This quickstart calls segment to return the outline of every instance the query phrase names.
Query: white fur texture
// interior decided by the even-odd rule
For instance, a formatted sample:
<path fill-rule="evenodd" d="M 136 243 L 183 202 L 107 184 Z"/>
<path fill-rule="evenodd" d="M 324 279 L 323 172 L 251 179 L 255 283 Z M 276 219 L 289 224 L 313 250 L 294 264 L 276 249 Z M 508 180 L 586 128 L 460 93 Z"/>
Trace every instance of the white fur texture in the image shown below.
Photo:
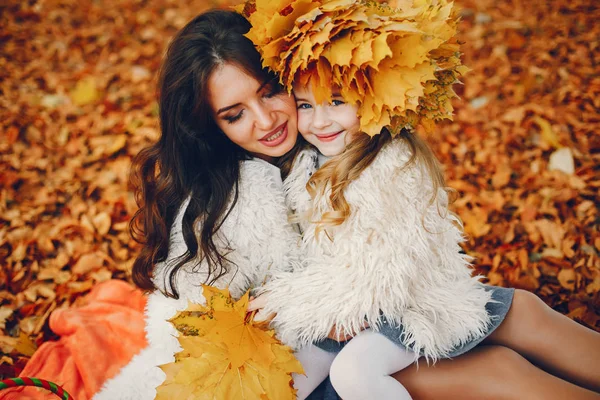
<path fill-rule="evenodd" d="M 323 233 L 315 238 L 315 223 L 301 222 L 303 233 L 302 252 L 305 256 L 304 267 L 291 272 L 281 272 L 263 288 L 268 298 L 265 313 L 277 312 L 273 325 L 284 342 L 296 348 L 325 338 L 334 324 L 341 333 L 359 332 L 365 320 L 376 329 L 382 314 L 391 323 L 402 324 L 404 328 L 403 342 L 432 360 L 447 356 L 451 349 L 485 333 L 490 320 L 484 305 L 492 298 L 478 282 L 479 277 L 472 277 L 468 257 L 459 253 L 463 233 L 454 225 L 457 221 L 447 210 L 447 194 L 440 189 L 435 204 L 430 204 L 432 184 L 423 166 L 414 164 L 403 169 L 410 156 L 410 149 L 404 142 L 397 140 L 384 147 L 376 159 L 344 192 L 352 213 L 343 224 L 329 230 L 332 241 Z M 321 213 L 328 209 L 326 196 L 317 197 L 313 206 L 304 186 L 314 169 L 314 152 L 308 149 L 298 160 L 284 184 L 288 205 L 302 215 L 312 206 Z"/>
<path fill-rule="evenodd" d="M 213 285 L 220 288 L 228 287 L 233 297 L 239 297 L 251 288 L 260 286 L 275 271 L 286 271 L 295 261 L 300 238 L 288 221 L 288 214 L 278 169 L 262 160 L 242 161 L 238 202 L 223 224 L 216 240 L 221 250 L 227 248 L 233 249 L 228 257 L 237 267 L 230 265 L 230 272 Z M 174 361 L 174 354 L 181 350 L 176 329 L 168 322 L 177 312 L 186 308 L 189 301 L 200 304 L 204 303 L 201 286 L 206 276 L 206 264 L 189 263 L 178 275 L 177 284 L 181 299 L 168 298 L 157 290 L 149 296 L 146 312 L 146 331 L 149 345 L 133 358 L 131 362 L 121 370 L 119 374 L 105 383 L 104 387 L 93 399 L 98 400 L 147 400 L 156 398 L 156 388 L 167 378 L 159 366 Z M 171 229 L 168 261 L 156 265 L 154 282 L 161 289 L 165 288 L 165 278 L 171 261 L 187 251 L 182 234 L 183 213 L 189 201 L 185 201 L 180 209 Z"/>

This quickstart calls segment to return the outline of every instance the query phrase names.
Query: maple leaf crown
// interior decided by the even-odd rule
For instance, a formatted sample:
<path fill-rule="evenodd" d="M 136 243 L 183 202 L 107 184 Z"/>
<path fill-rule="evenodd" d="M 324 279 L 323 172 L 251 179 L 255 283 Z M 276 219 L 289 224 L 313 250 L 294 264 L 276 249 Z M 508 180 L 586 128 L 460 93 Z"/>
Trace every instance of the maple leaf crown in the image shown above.
<path fill-rule="evenodd" d="M 236 8 L 252 23 L 252 28 L 246 35 L 256 46 L 261 54 L 264 66 L 279 74 L 281 84 L 291 93 L 293 81 L 302 85 L 311 84 L 317 102 L 331 101 L 333 88 L 337 89 L 347 102 L 357 105 L 362 130 L 371 136 L 379 133 L 386 126 L 394 135 L 404 128 L 413 128 L 420 124 L 430 129 L 434 121 L 446 118 L 451 119 L 453 110 L 451 99 L 457 96 L 451 87 L 467 69 L 461 64 L 458 44 L 454 37 L 458 20 L 452 3 L 447 0 L 395 0 L 382 4 L 373 1 L 357 0 L 250 0 Z"/>

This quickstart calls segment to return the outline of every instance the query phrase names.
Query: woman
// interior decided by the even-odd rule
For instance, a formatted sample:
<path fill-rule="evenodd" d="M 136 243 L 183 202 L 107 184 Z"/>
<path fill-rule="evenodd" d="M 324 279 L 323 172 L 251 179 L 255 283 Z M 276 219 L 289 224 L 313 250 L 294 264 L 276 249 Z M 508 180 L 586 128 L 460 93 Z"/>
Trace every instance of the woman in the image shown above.
<path fill-rule="evenodd" d="M 279 170 L 270 163 L 284 156 L 289 157 L 297 135 L 295 100 L 277 87 L 272 75 L 261 69 L 260 57 L 249 40 L 242 35 L 251 27 L 244 18 L 230 11 L 209 11 L 193 19 L 173 39 L 162 67 L 159 86 L 161 137 L 157 143 L 142 151 L 134 161 L 134 170 L 138 179 L 137 194 L 141 206 L 132 225 L 135 236 L 143 242 L 143 248 L 134 265 L 133 278 L 139 286 L 151 292 L 146 310 L 148 347 L 141 352 L 115 377 L 109 381 L 95 399 L 152 399 L 165 376 L 158 366 L 174 361 L 174 353 L 180 350 L 175 330 L 167 320 L 187 306 L 188 301 L 202 304 L 201 282 L 224 288 L 228 284 L 233 297 L 241 296 L 249 287 L 261 284 L 274 269 L 289 268 L 299 256 L 293 252 L 298 236 L 288 223 Z M 397 375 L 415 398 L 517 398 L 536 398 L 551 393 L 555 378 L 536 368 L 505 347 L 491 346 L 452 361 L 438 363 L 435 367 L 410 368 Z M 512 394 L 503 389 L 508 380 L 518 391 Z M 490 365 L 495 373 L 488 373 Z"/>

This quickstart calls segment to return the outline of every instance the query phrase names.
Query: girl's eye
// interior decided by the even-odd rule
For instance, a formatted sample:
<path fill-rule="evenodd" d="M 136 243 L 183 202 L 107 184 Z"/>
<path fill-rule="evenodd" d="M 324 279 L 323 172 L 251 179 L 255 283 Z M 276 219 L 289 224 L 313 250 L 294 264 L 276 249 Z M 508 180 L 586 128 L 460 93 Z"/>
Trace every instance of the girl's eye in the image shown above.
<path fill-rule="evenodd" d="M 333 99 L 331 104 L 334 106 L 337 106 L 345 104 L 345 102 L 341 100 L 337 100 Z"/>
<path fill-rule="evenodd" d="M 302 104 L 298 104 L 297 107 L 299 109 L 310 109 L 313 107 L 310 104 L 306 103 L 300 103 Z"/>
<path fill-rule="evenodd" d="M 233 116 L 227 116 L 223 118 L 230 124 L 232 124 L 239 120 L 242 116 L 243 114 L 243 110 L 237 114 Z"/>

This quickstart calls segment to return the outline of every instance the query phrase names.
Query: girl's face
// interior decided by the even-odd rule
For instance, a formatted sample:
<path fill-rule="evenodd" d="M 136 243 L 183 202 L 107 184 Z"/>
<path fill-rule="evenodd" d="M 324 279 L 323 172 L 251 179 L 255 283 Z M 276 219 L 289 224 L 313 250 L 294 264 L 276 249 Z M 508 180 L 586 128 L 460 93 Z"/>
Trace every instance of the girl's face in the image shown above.
<path fill-rule="evenodd" d="M 303 137 L 320 151 L 324 156 L 334 156 L 343 152 L 345 148 L 359 131 L 360 127 L 360 122 L 357 114 L 358 106 L 347 104 L 339 94 L 334 92 L 331 104 L 316 104 L 312 89 L 309 84 L 308 87 L 294 86 L 294 91 L 298 113 L 298 128 Z"/>
<path fill-rule="evenodd" d="M 256 156 L 270 161 L 274 158 L 282 156 L 293 148 L 297 138 L 297 115 L 295 103 L 293 96 L 289 95 L 278 86 L 276 81 L 260 82 L 234 64 L 226 63 L 213 72 L 208 81 L 208 97 L 213 113 L 213 117 L 219 127 L 231 141 Z"/>

